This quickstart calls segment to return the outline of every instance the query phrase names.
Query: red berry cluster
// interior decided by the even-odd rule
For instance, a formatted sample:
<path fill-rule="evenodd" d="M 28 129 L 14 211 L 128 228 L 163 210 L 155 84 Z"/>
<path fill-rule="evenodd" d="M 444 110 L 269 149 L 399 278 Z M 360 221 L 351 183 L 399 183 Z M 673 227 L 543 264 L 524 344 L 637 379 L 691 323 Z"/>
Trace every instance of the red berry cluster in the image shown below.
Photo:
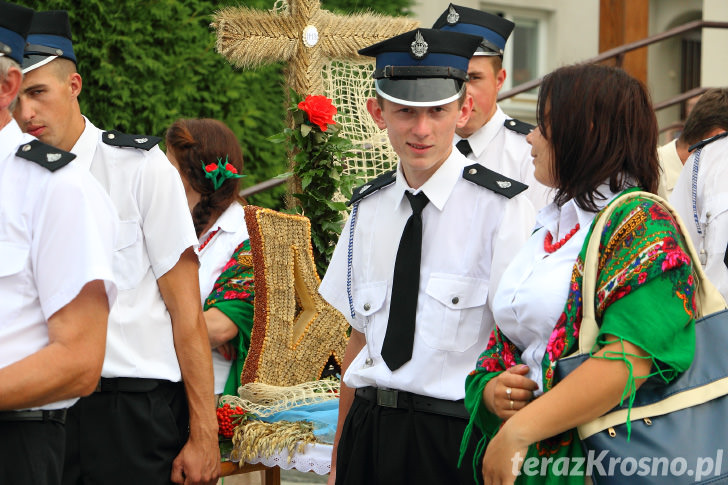
<path fill-rule="evenodd" d="M 246 412 L 242 407 L 238 406 L 232 408 L 228 402 L 217 408 L 217 417 L 219 428 L 219 434 L 227 438 L 231 438 L 233 435 L 234 429 L 240 422 Z"/>

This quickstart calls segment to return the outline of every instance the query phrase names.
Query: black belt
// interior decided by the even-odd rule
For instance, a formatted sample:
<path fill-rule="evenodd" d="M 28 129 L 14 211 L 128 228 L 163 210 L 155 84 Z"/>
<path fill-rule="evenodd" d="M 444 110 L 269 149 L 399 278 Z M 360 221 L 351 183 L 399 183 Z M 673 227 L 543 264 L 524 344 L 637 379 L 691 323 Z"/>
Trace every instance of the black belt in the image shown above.
<path fill-rule="evenodd" d="M 407 409 L 411 408 L 417 411 L 465 419 L 469 419 L 470 417 L 464 405 L 464 400 L 452 401 L 419 395 L 404 391 L 371 387 L 356 388 L 355 395 L 383 407 L 403 409 Z"/>
<path fill-rule="evenodd" d="M 33 421 L 37 422 L 41 421 L 45 422 L 50 421 L 54 421 L 65 425 L 66 415 L 66 409 L 57 409 L 53 410 L 38 410 L 16 411 L 0 411 L 0 422 Z"/>
<path fill-rule="evenodd" d="M 146 392 L 151 391 L 163 384 L 174 384 L 170 381 L 160 379 L 138 378 L 119 377 L 117 378 L 101 378 L 94 391 L 95 392 L 113 392 L 117 391 L 126 392 Z"/>

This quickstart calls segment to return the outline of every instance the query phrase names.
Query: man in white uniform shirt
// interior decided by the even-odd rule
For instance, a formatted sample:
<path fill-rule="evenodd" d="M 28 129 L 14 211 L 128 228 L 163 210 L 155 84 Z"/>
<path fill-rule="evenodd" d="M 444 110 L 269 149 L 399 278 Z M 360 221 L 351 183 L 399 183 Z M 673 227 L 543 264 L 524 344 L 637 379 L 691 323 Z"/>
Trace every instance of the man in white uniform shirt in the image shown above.
<path fill-rule="evenodd" d="M 728 183 L 728 132 L 724 131 L 691 147 L 692 154 L 688 159 L 679 177 L 669 200 L 678 212 L 686 226 L 707 276 L 728 301 Z"/>
<path fill-rule="evenodd" d="M 471 160 L 476 161 L 487 168 L 528 185 L 526 195 L 538 211 L 552 199 L 551 189 L 535 180 L 530 146 L 526 141 L 526 136 L 534 127 L 527 123 L 508 117 L 497 103 L 497 96 L 506 78 L 506 72 L 501 65 L 506 42 L 515 24 L 507 19 L 471 8 L 450 4 L 433 25 L 435 29 L 466 33 L 480 36 L 482 41 L 469 63 L 468 72 L 467 91 L 473 98 L 473 109 L 467 124 L 456 129 L 453 141 L 457 148 Z"/>
<path fill-rule="evenodd" d="M 728 88 L 711 88 L 703 93 L 693 107 L 685 122 L 683 129 L 678 138 L 658 147 L 658 157 L 660 162 L 661 172 L 658 195 L 666 199 L 670 197 L 686 161 L 690 155 L 690 147 L 717 134 L 728 130 Z"/>
<path fill-rule="evenodd" d="M 179 175 L 157 146 L 159 138 L 100 130 L 81 114 L 78 99 L 82 85 L 81 75 L 77 74 L 68 17 L 65 11 L 36 12 L 29 35 L 23 64 L 25 77 L 15 115 L 23 130 L 50 144 L 70 151 L 78 157 L 73 163 L 89 172 L 100 182 L 114 203 L 120 226 L 114 257 L 114 270 L 119 289 L 119 300 L 110 313 L 106 354 L 100 380 L 95 392 L 69 410 L 64 483 L 91 483 L 215 483 L 220 467 L 210 348 L 199 298 L 198 261 L 194 250 L 197 240 Z"/>
<path fill-rule="evenodd" d="M 468 60 L 481 40 L 478 36 L 420 28 L 359 51 L 363 55 L 376 57 L 375 80 L 377 99 L 368 99 L 367 108 L 380 129 L 387 129 L 390 141 L 399 157 L 398 169 L 381 176 L 354 191 L 352 212 L 344 228 L 319 291 L 323 297 L 346 316 L 353 330 L 345 353 L 338 425 L 329 483 L 359 484 L 412 483 L 422 484 L 473 483 L 470 467 L 457 468 L 459 445 L 468 420 L 463 403 L 465 378 L 487 342 L 494 324 L 489 302 L 502 271 L 529 235 L 535 218 L 532 205 L 521 193 L 526 186 L 469 161 L 451 145 L 455 128 L 466 123 L 472 104 L 464 88 Z"/>
<path fill-rule="evenodd" d="M 9 109 L 16 98 L 22 82 L 21 64 L 26 35 L 33 15 L 33 10 L 0 1 L 0 438 L 0 482 L 9 484 L 60 485 L 64 458 L 66 409 L 81 396 L 92 392 L 98 381 L 103 360 L 107 318 L 116 294 L 112 276 L 112 250 L 116 228 L 111 202 L 96 181 L 87 172 L 68 164 L 75 156 L 44 144 L 21 132 Z"/>

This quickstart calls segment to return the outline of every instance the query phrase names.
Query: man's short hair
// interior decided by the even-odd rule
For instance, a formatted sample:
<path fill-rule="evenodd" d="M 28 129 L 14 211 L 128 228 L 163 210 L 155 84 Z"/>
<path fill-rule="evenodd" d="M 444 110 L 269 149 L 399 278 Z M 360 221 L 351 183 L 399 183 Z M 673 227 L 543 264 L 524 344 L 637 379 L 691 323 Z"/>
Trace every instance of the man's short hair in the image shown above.
<path fill-rule="evenodd" d="M 4 82 L 11 68 L 16 68 L 22 73 L 20 65 L 16 61 L 11 58 L 4 56 L 0 56 L 0 83 Z M 16 105 L 18 100 L 17 96 L 13 100 L 8 107 L 9 111 L 12 112 Z"/>
<path fill-rule="evenodd" d="M 0 81 L 5 79 L 10 68 L 14 67 L 20 70 L 20 65 L 9 57 L 4 56 L 0 56 Z"/>
<path fill-rule="evenodd" d="M 710 88 L 700 98 L 692 109 L 685 122 L 684 128 L 679 138 L 681 142 L 687 145 L 692 145 L 708 137 L 709 132 L 717 128 L 728 131 L 728 88 Z"/>

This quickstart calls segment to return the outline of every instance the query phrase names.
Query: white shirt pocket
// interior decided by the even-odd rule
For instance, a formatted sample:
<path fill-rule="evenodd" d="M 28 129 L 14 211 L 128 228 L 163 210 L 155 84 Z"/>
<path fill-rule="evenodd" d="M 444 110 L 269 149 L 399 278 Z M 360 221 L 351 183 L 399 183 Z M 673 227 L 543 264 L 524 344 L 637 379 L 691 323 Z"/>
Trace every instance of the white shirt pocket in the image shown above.
<path fill-rule="evenodd" d="M 356 288 L 352 296 L 355 313 L 356 317 L 352 325 L 357 331 L 364 332 L 373 315 L 381 309 L 384 304 L 387 292 L 387 285 L 386 281 L 382 281 L 367 284 Z M 387 317 L 384 317 L 385 325 Z M 379 321 L 382 318 L 378 317 Z"/>
<path fill-rule="evenodd" d="M 12 312 L 18 309 L 23 299 L 29 297 L 23 293 L 24 283 L 23 285 L 24 276 L 30 277 L 30 271 L 25 275 L 18 275 L 27 265 L 30 252 L 30 247 L 7 241 L 0 241 L 0 301 L 4 307 L 6 312 Z M 6 322 L 0 322 L 1 327 Z"/>
<path fill-rule="evenodd" d="M 428 346 L 435 349 L 449 351 L 465 351 L 477 342 L 481 331 L 488 291 L 488 280 L 442 273 L 431 274 L 426 287 L 422 311 L 417 322 L 417 332 Z"/>
<path fill-rule="evenodd" d="M 139 225 L 137 222 L 133 221 L 120 221 L 119 223 L 113 260 L 115 277 L 119 290 L 127 290 L 135 287 L 140 283 L 147 271 L 150 265 L 148 257 L 144 248 L 144 244 Z"/>

